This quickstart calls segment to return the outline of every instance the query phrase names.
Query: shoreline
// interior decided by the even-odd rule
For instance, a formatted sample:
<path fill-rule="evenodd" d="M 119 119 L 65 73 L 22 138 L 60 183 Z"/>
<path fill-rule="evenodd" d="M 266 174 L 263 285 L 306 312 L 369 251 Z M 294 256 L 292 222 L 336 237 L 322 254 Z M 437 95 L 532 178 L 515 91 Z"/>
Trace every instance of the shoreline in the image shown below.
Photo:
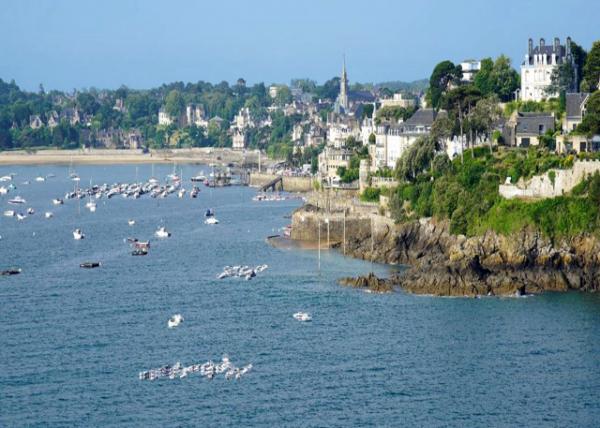
<path fill-rule="evenodd" d="M 78 164 L 99 165 L 122 164 L 176 163 L 205 164 L 209 163 L 226 164 L 257 164 L 259 156 L 256 151 L 236 151 L 226 148 L 191 148 L 189 149 L 177 149 L 155 150 L 145 153 L 141 150 L 93 149 L 77 150 L 46 149 L 28 152 L 23 150 L 0 152 L 0 165 L 25 165 Z M 261 162 L 266 166 L 274 162 L 264 156 Z"/>

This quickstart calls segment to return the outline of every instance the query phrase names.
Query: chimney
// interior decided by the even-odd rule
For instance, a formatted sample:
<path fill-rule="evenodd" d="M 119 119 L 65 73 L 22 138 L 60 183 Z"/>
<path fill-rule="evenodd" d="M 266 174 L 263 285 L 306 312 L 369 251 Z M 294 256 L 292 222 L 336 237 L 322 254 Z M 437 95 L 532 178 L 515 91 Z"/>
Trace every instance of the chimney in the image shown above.
<path fill-rule="evenodd" d="M 544 38 L 540 38 L 539 46 L 540 48 L 540 53 L 542 53 L 541 51 L 543 50 L 545 46 L 545 42 Z"/>
<path fill-rule="evenodd" d="M 570 56 L 571 54 L 571 38 L 569 37 L 567 37 L 566 42 L 566 56 Z"/>
<path fill-rule="evenodd" d="M 557 53 L 558 53 L 560 45 L 560 39 L 557 37 L 555 37 L 554 40 L 554 52 Z"/>
<path fill-rule="evenodd" d="M 533 52 L 533 42 L 532 38 L 529 38 L 528 45 L 528 55 L 531 56 Z"/>

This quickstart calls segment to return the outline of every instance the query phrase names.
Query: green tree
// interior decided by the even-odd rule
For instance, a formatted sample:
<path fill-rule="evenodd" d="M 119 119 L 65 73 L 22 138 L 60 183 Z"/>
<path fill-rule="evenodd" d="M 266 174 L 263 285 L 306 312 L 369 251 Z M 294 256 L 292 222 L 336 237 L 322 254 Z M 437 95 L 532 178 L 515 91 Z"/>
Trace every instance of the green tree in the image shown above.
<path fill-rule="evenodd" d="M 494 93 L 499 97 L 501 101 L 508 101 L 512 99 L 514 93 L 519 86 L 520 82 L 519 74 L 512 67 L 510 58 L 504 55 L 500 55 L 496 60 L 490 77 Z"/>
<path fill-rule="evenodd" d="M 550 96 L 556 94 L 563 96 L 568 91 L 572 91 L 576 89 L 575 84 L 576 83 L 575 76 L 575 69 L 572 64 L 568 62 L 565 62 L 554 68 L 551 74 L 551 82 L 545 89 L 546 95 Z"/>
<path fill-rule="evenodd" d="M 579 88 L 582 83 L 584 75 L 583 69 L 585 65 L 587 57 L 587 52 L 583 48 L 573 41 L 571 43 L 571 51 L 575 65 L 575 70 L 577 74 L 578 80 L 578 86 L 576 89 L 577 91 L 581 90 Z"/>
<path fill-rule="evenodd" d="M 590 96 L 586 105 L 586 113 L 583 118 L 582 123 L 578 126 L 577 131 L 590 135 L 600 134 L 600 89 Z"/>
<path fill-rule="evenodd" d="M 494 85 L 492 81 L 492 77 L 494 66 L 494 61 L 489 57 L 481 60 L 481 64 L 480 69 L 475 75 L 474 80 L 474 84 L 480 91 L 485 97 L 494 91 Z"/>
<path fill-rule="evenodd" d="M 450 61 L 446 60 L 437 64 L 432 73 L 430 79 L 430 85 L 427 94 L 427 100 L 431 107 L 438 109 L 443 95 L 451 84 L 458 85 L 462 77 L 462 70 L 460 65 L 455 65 Z"/>
<path fill-rule="evenodd" d="M 600 40 L 594 42 L 585 62 L 583 69 L 583 78 L 582 89 L 589 91 L 593 91 L 600 89 L 598 85 L 600 80 Z"/>
<path fill-rule="evenodd" d="M 178 118 L 183 112 L 185 108 L 185 102 L 183 97 L 178 90 L 171 90 L 167 96 L 165 100 L 165 110 L 170 117 L 174 118 Z"/>

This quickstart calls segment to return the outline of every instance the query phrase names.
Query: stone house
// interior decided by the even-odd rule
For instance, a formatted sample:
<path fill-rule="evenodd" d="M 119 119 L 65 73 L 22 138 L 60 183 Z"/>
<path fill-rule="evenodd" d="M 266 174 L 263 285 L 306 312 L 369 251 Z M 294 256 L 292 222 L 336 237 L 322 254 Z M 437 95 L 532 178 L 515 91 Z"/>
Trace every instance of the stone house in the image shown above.
<path fill-rule="evenodd" d="M 582 121 L 583 117 L 585 114 L 586 105 L 589 98 L 590 93 L 566 93 L 566 114 L 563 123 L 563 132 L 572 132 Z"/>
<path fill-rule="evenodd" d="M 31 115 L 29 119 L 29 125 L 32 129 L 36 129 L 40 128 L 45 125 L 44 124 L 40 116 L 41 115 Z"/>
<path fill-rule="evenodd" d="M 512 146 L 521 147 L 537 146 L 540 142 L 540 136 L 544 135 L 547 131 L 554 131 L 555 127 L 555 118 L 554 113 L 538 112 L 514 112 L 510 119 L 506 123 L 504 127 L 504 138 L 508 145 Z"/>

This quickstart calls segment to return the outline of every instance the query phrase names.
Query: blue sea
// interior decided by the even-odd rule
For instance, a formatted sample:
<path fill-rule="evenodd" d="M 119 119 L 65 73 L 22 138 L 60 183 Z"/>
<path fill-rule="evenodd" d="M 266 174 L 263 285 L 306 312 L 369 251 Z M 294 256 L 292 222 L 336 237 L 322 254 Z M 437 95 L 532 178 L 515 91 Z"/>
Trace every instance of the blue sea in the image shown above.
<path fill-rule="evenodd" d="M 572 293 L 521 298 L 436 298 L 402 293 L 379 295 L 337 286 L 336 278 L 370 272 L 372 265 L 323 250 L 319 272 L 316 251 L 273 248 L 264 240 L 291 221 L 287 217 L 301 201 L 253 202 L 254 189 L 242 187 L 203 189 L 197 199 L 183 198 L 100 199 L 95 214 L 84 208 L 85 201 L 70 200 L 55 208 L 50 202 L 73 188 L 66 166 L 1 166 L 0 176 L 14 172 L 17 189 L 0 199 L 1 210 L 34 208 L 37 212 L 23 221 L 0 216 L 0 269 L 22 267 L 21 275 L 0 277 L 0 427 L 25 426 L 220 426 L 327 427 L 331 426 L 572 427 L 600 426 L 600 295 Z M 196 374 L 183 379 L 138 380 L 138 372 L 179 361 L 184 365 L 220 360 L 226 353 L 235 365 L 253 364 L 253 370 L 240 380 L 206 379 Z M 76 166 L 82 185 L 133 181 L 150 178 L 152 165 Z M 270 265 L 251 282 L 235 278 L 216 280 L 225 265 Z M 132 257 L 125 238 L 152 239 L 150 254 L 145 257 Z M 212 227 L 203 223 L 205 209 L 212 207 L 221 223 Z M 169 316 L 180 312 L 186 320 L 176 329 L 166 328 Z M 291 316 L 299 310 L 311 313 L 314 321 L 301 324 Z M 170 239 L 154 239 L 153 232 L 163 225 L 173 234 Z M 10 207 L 6 200 L 19 194 L 28 201 L 23 207 Z M 163 179 L 173 168 L 169 165 L 156 165 L 154 175 Z M 83 261 L 102 261 L 102 267 L 88 271 L 78 266 Z M 204 168 L 198 165 L 182 166 L 184 179 Z M 74 241 L 71 232 L 78 226 L 88 235 L 83 241 Z M 376 274 L 387 275 L 394 268 L 375 264 Z M 34 180 L 36 175 L 56 175 L 41 183 Z M 54 211 L 53 219 L 44 219 L 44 211 Z M 127 219 L 136 219 L 136 226 L 128 226 Z"/>

